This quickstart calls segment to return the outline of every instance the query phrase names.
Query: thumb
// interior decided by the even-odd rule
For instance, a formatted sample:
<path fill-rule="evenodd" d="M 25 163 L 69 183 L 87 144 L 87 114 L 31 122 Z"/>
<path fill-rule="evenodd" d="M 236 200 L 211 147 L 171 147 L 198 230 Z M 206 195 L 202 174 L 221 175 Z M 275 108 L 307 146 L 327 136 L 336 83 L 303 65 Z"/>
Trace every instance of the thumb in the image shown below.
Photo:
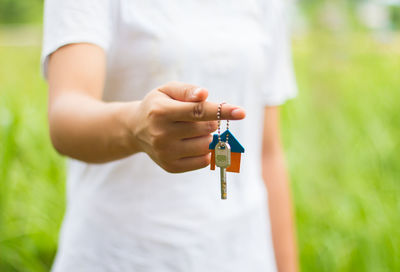
<path fill-rule="evenodd" d="M 171 98 L 182 102 L 202 102 L 206 100 L 208 96 L 208 91 L 204 88 L 193 85 L 180 82 L 170 82 L 161 87 L 160 86 L 157 90 L 167 95 Z"/>

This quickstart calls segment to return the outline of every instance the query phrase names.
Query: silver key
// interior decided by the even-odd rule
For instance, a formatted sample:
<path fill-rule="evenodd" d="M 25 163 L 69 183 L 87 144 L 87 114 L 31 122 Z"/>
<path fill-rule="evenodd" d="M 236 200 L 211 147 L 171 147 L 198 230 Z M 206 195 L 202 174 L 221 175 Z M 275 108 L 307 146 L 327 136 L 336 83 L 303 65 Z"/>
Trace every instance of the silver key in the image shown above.
<path fill-rule="evenodd" d="M 225 199 L 227 198 L 227 194 L 226 173 L 226 168 L 230 166 L 231 162 L 231 149 L 229 144 L 225 142 L 219 142 L 215 147 L 215 165 L 219 167 L 220 167 L 221 190 L 221 199 Z"/>

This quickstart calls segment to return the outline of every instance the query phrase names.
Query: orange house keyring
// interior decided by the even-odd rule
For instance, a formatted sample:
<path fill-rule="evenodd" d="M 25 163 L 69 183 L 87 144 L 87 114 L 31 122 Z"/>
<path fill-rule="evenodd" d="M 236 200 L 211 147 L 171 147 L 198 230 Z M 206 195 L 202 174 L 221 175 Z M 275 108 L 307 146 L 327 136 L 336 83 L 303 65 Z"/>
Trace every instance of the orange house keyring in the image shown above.
<path fill-rule="evenodd" d="M 221 187 L 221 199 L 227 199 L 226 171 L 240 173 L 240 167 L 241 153 L 244 153 L 244 149 L 229 130 L 229 120 L 227 120 L 227 127 L 225 132 L 221 134 L 220 132 L 221 122 L 221 110 L 222 106 L 225 102 L 219 104 L 217 113 L 218 125 L 218 134 L 213 134 L 213 141 L 210 143 L 209 148 L 211 151 L 211 160 L 210 169 L 215 171 L 215 166 L 220 167 Z M 223 138 L 226 141 L 222 141 Z"/>

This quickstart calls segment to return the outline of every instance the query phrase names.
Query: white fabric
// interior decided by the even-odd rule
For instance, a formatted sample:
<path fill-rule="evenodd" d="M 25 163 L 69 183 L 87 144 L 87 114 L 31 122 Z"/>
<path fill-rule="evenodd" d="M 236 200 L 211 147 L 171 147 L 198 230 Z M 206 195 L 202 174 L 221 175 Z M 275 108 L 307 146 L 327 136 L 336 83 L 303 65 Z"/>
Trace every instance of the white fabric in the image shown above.
<path fill-rule="evenodd" d="M 220 200 L 219 172 L 206 169 L 180 174 L 170 174 L 161 169 L 143 152 L 119 161 L 98 165 L 69 160 L 67 187 L 67 209 L 61 233 L 59 248 L 53 271 L 120 271 L 195 272 L 276 271 L 269 224 L 265 187 L 262 182 L 260 161 L 263 119 L 263 110 L 266 105 L 279 105 L 296 94 L 296 90 L 281 0 L 223 0 L 217 1 L 205 0 L 47 0 L 45 6 L 44 42 L 42 56 L 43 72 L 47 74 L 47 60 L 49 55 L 64 44 L 84 42 L 93 43 L 103 48 L 107 55 L 107 70 L 104 101 L 119 101 L 140 100 L 151 90 L 169 81 L 176 80 L 208 88 L 210 101 L 226 101 L 246 108 L 247 116 L 243 121 L 231 122 L 231 130 L 246 149 L 242 157 L 241 174 L 228 173 L 228 200 Z"/>

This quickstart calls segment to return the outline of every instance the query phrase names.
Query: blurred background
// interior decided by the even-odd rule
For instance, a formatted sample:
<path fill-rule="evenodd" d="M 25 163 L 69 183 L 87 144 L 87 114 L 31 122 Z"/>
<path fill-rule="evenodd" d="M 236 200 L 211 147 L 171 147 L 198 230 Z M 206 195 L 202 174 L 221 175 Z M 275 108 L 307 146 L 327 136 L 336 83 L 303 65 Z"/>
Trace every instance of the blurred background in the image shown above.
<path fill-rule="evenodd" d="M 301 0 L 294 3 L 290 13 L 292 21 L 294 62 L 299 88 L 299 97 L 282 108 L 284 142 L 287 155 L 295 207 L 300 260 L 302 271 L 400 271 L 400 0 L 365 1 L 359 0 Z M 50 144 L 46 115 L 47 91 L 45 82 L 41 76 L 39 63 L 41 40 L 42 0 L 0 0 L 0 271 L 48 271 L 55 255 L 58 235 L 65 207 L 65 172 L 64 159 L 56 154 Z"/>

